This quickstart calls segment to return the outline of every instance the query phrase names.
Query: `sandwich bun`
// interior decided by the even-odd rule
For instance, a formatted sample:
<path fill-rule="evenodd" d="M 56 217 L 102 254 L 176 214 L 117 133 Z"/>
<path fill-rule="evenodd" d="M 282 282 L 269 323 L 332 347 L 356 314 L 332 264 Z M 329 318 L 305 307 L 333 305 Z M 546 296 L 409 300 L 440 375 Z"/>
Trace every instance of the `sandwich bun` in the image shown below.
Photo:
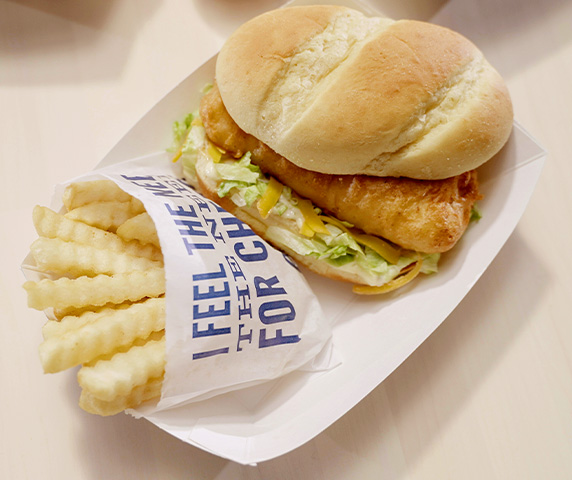
<path fill-rule="evenodd" d="M 263 14 L 242 25 L 225 43 L 217 60 L 216 79 L 223 101 L 230 115 L 242 130 L 262 141 L 276 152 L 304 169 L 331 174 L 407 177 L 425 180 L 441 179 L 454 176 L 478 167 L 495 155 L 506 142 L 512 129 L 513 111 L 508 91 L 502 79 L 476 46 L 463 36 L 444 27 L 417 21 L 367 17 L 359 12 L 343 7 L 322 5 L 278 9 Z"/>

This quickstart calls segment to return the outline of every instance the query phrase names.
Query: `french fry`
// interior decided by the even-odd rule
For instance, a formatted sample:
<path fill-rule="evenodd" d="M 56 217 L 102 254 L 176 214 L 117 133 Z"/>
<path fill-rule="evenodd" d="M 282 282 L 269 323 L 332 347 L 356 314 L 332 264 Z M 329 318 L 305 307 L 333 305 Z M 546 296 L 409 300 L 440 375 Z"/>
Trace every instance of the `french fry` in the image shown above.
<path fill-rule="evenodd" d="M 161 262 L 155 262 L 145 258 L 137 257 L 122 253 L 96 248 L 91 246 L 68 242 L 59 239 L 39 237 L 31 246 L 31 253 L 37 265 L 42 271 L 75 276 L 94 276 L 98 274 L 114 274 L 162 267 Z"/>
<path fill-rule="evenodd" d="M 104 401 L 94 397 L 88 390 L 82 390 L 79 401 L 79 406 L 86 412 L 103 416 L 111 416 L 130 408 L 134 408 L 146 401 L 159 397 L 161 393 L 161 389 L 163 381 L 163 376 L 150 379 L 147 383 L 137 386 L 126 395 L 117 397 L 110 401 Z"/>
<path fill-rule="evenodd" d="M 94 397 L 104 401 L 111 401 L 120 396 L 127 396 L 134 388 L 147 383 L 151 379 L 163 375 L 165 364 L 165 338 L 158 340 L 151 340 L 142 346 L 134 346 L 125 352 L 115 354 L 110 360 L 100 360 L 92 366 L 83 366 L 78 373 L 78 382 L 80 386 Z"/>
<path fill-rule="evenodd" d="M 123 309 L 104 309 L 99 312 L 88 312 L 78 317 L 67 317 L 61 322 L 56 322 L 60 327 L 53 327 L 49 336 L 39 347 L 40 358 L 45 373 L 54 373 L 80 364 L 89 362 L 102 354 L 106 354 L 114 351 L 120 347 L 130 345 L 138 338 L 146 338 L 153 332 L 163 330 L 165 326 L 165 303 L 164 298 L 151 298 L 141 303 L 137 303 Z"/>
<path fill-rule="evenodd" d="M 126 242 L 114 233 L 77 221 L 73 220 L 55 212 L 47 207 L 36 206 L 33 211 L 33 222 L 39 236 L 49 238 L 58 238 L 67 242 L 74 242 L 112 251 L 125 253 L 136 256 L 144 257 L 156 261 L 162 261 L 161 250 L 152 245 L 144 245 L 135 241 Z"/>
<path fill-rule="evenodd" d="M 132 302 L 123 302 L 125 303 L 118 304 L 108 303 L 102 306 L 85 305 L 81 307 L 76 307 L 72 306 L 64 308 L 53 308 L 52 310 L 55 321 L 54 323 L 58 323 L 68 316 L 77 317 L 86 312 L 90 311 L 97 312 L 104 308 L 124 308 L 129 306 Z"/>
<path fill-rule="evenodd" d="M 68 211 L 90 203 L 115 201 L 124 202 L 128 202 L 131 196 L 119 188 L 116 183 L 110 180 L 93 180 L 95 181 L 76 182 L 67 186 L 63 193 L 62 200 Z"/>
<path fill-rule="evenodd" d="M 99 313 L 105 309 L 122 310 L 134 304 L 130 302 L 126 302 L 121 304 L 111 304 L 109 303 L 101 307 L 88 306 L 84 308 L 79 308 L 59 309 L 58 313 L 66 311 L 70 313 L 55 318 L 57 320 L 48 320 L 42 328 L 42 333 L 44 340 L 45 340 L 53 336 L 63 335 L 66 331 L 78 328 L 89 322 L 90 317 L 84 314 L 94 314 Z M 162 297 L 153 297 L 157 299 Z"/>
<path fill-rule="evenodd" d="M 74 316 L 66 316 L 61 321 L 53 320 L 48 320 L 42 328 L 42 334 L 44 341 L 53 338 L 57 338 L 61 335 L 63 335 L 69 330 L 78 329 L 89 323 L 91 318 L 88 314 L 95 314 L 95 311 L 85 311 L 82 315 Z"/>
<path fill-rule="evenodd" d="M 23 286 L 28 295 L 28 306 L 33 309 L 42 310 L 52 307 L 56 309 L 74 307 L 81 308 L 89 305 L 102 306 L 108 303 L 114 303 L 118 304 L 128 301 L 134 302 L 146 297 L 156 297 L 165 293 L 165 282 L 164 271 L 161 267 L 146 271 L 138 271 L 110 276 L 101 274 L 94 277 L 80 277 L 76 279 L 60 278 L 56 280 L 44 279 L 38 282 L 26 281 Z"/>
<path fill-rule="evenodd" d="M 66 218 L 79 221 L 98 228 L 115 232 L 119 226 L 129 219 L 144 212 L 144 208 L 140 201 L 133 198 L 127 202 L 112 201 L 92 203 L 81 206 L 74 209 L 65 214 Z"/>
<path fill-rule="evenodd" d="M 118 347 L 113 351 L 109 353 L 105 353 L 98 356 L 91 361 L 87 362 L 82 366 L 87 367 L 91 367 L 95 366 L 98 362 L 103 361 L 110 361 L 115 355 L 128 352 L 132 348 L 136 346 L 142 346 L 146 345 L 149 341 L 161 341 L 164 337 L 165 333 L 164 329 L 159 331 L 153 332 L 146 338 L 136 338 L 131 345 L 122 346 Z"/>
<path fill-rule="evenodd" d="M 144 212 L 127 220 L 117 228 L 117 235 L 125 241 L 131 241 L 136 240 L 144 244 L 149 244 L 154 246 L 160 248 L 159 240 L 153 220 L 147 212 Z"/>
<path fill-rule="evenodd" d="M 162 254 L 154 224 L 139 200 L 124 192 L 111 180 L 72 183 L 64 192 L 63 201 L 68 213 L 60 214 L 45 207 L 34 207 L 33 222 L 39 237 L 30 248 L 38 270 L 50 277 L 36 282 L 28 281 L 23 285 L 28 297 L 28 306 L 40 310 L 52 309 L 53 314 L 42 329 L 44 339 L 39 348 L 40 360 L 45 373 L 54 373 L 79 365 L 78 381 L 82 389 L 79 404 L 84 410 L 101 415 L 111 415 L 138 405 L 147 400 L 160 396 L 165 364 L 165 276 Z M 122 236 L 114 233 L 121 227 Z"/>

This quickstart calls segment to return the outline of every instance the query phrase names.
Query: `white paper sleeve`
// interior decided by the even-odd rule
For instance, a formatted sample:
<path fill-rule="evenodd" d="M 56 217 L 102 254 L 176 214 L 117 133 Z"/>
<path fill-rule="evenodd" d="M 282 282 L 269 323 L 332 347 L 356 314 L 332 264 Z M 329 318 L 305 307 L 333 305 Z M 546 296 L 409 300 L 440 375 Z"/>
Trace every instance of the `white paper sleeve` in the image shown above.
<path fill-rule="evenodd" d="M 161 410 L 276 378 L 298 369 L 323 370 L 333 367 L 340 361 L 332 352 L 331 337 L 332 326 L 324 316 L 321 306 L 304 277 L 290 258 L 272 247 L 253 232 L 251 228 L 210 200 L 204 198 L 178 177 L 165 153 L 123 162 L 93 172 L 74 181 L 105 177 L 114 181 L 125 191 L 142 201 L 156 226 L 164 258 L 166 282 L 166 366 L 161 399 L 155 409 Z"/>

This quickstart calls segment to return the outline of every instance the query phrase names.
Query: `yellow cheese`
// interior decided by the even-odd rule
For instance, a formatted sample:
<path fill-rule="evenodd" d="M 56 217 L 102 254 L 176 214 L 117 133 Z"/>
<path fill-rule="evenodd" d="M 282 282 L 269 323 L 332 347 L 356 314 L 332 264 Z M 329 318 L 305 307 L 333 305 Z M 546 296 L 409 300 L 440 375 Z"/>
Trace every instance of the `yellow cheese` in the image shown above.
<path fill-rule="evenodd" d="M 352 289 L 354 293 L 365 295 L 373 295 L 387 293 L 403 286 L 410 282 L 420 273 L 422 265 L 422 260 L 418 260 L 412 269 L 405 274 L 395 278 L 386 284 L 378 287 L 374 286 L 360 285 L 354 285 Z"/>
<path fill-rule="evenodd" d="M 209 156 L 210 156 L 214 163 L 219 163 L 221 159 L 224 152 L 224 151 L 217 147 L 213 144 L 209 142 L 208 143 L 207 152 Z"/>
<path fill-rule="evenodd" d="M 266 189 L 262 197 L 258 200 L 257 207 L 260 214 L 263 219 L 267 218 L 269 214 L 272 209 L 276 204 L 280 198 L 284 186 L 273 177 L 270 177 L 270 180 Z"/>
<path fill-rule="evenodd" d="M 396 264 L 401 256 L 401 252 L 397 249 L 381 238 L 365 234 L 352 234 L 357 242 L 372 249 L 388 262 L 391 264 Z"/>
<path fill-rule="evenodd" d="M 322 233 L 327 235 L 331 234 L 320 217 L 315 211 L 312 203 L 308 199 L 297 198 L 298 202 L 298 206 L 304 218 L 304 223 L 300 232 L 305 236 L 312 237 L 314 233 Z"/>
<path fill-rule="evenodd" d="M 343 231 L 349 234 L 359 243 L 372 249 L 388 262 L 395 265 L 401 256 L 400 250 L 381 238 L 366 234 L 358 234 L 350 231 L 340 220 L 327 216 L 320 217 L 326 222 L 335 225 Z"/>
<path fill-rule="evenodd" d="M 175 154 L 172 159 L 172 162 L 175 163 L 179 160 L 182 155 L 182 145 Z"/>

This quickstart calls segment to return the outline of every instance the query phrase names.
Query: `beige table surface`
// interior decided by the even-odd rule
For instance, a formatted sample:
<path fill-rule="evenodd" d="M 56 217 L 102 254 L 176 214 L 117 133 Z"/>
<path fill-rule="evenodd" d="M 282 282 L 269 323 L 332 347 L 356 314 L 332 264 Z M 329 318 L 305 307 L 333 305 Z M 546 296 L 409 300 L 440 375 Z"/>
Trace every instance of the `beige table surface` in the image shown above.
<path fill-rule="evenodd" d="M 505 77 L 512 94 L 517 119 L 550 151 L 541 179 L 520 224 L 483 277 L 441 327 L 384 382 L 351 411 L 310 442 L 282 457 L 254 466 L 241 466 L 184 444 L 145 421 L 122 415 L 109 418 L 92 417 L 77 408 L 78 391 L 73 372 L 43 376 L 37 354 L 43 315 L 27 309 L 19 265 L 35 236 L 31 221 L 32 205 L 49 201 L 53 185 L 91 169 L 121 137 L 127 129 L 178 82 L 218 50 L 228 32 L 249 17 L 280 5 L 279 0 L 11 0 L 0 0 L 0 479 L 336 479 L 572 479 L 572 147 L 572 2 L 563 0 L 413 0 L 369 1 L 371 5 L 395 17 L 430 18 L 457 29 L 476 42 Z"/>

